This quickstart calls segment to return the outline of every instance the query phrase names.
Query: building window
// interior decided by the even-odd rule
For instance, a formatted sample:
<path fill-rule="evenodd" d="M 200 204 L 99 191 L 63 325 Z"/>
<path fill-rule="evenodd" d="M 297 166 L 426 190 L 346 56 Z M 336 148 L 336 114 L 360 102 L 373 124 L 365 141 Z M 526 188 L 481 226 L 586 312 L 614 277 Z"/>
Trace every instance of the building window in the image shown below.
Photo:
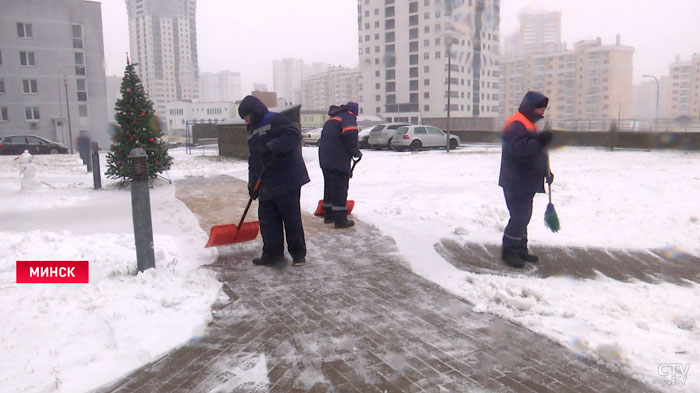
<path fill-rule="evenodd" d="M 72 25 L 72 26 L 73 48 L 78 49 L 82 49 L 83 47 L 83 39 L 82 26 L 80 25 Z"/>
<path fill-rule="evenodd" d="M 25 119 L 28 121 L 33 121 L 40 120 L 40 118 L 39 107 L 26 107 L 25 110 Z"/>
<path fill-rule="evenodd" d="M 424 73 L 429 73 L 430 71 L 430 70 L 429 66 L 424 66 Z"/>
<path fill-rule="evenodd" d="M 418 24 L 418 15 L 413 15 L 409 16 L 409 26 L 417 26 Z"/>
<path fill-rule="evenodd" d="M 17 23 L 17 36 L 20 38 L 32 38 L 33 36 L 32 29 L 32 25 L 27 23 Z"/>
<path fill-rule="evenodd" d="M 386 85 L 386 92 L 395 92 L 395 82 L 387 82 Z"/>
<path fill-rule="evenodd" d="M 417 78 L 418 76 L 418 67 L 411 67 L 409 70 L 409 77 L 413 78 Z"/>
<path fill-rule="evenodd" d="M 35 59 L 34 52 L 20 52 L 20 65 L 22 66 L 26 66 L 31 67 L 35 66 Z"/>
<path fill-rule="evenodd" d="M 429 99 L 430 97 L 430 96 L 429 92 L 424 92 L 424 97 L 425 99 Z"/>
<path fill-rule="evenodd" d="M 424 84 L 425 86 L 429 86 L 430 79 L 424 79 Z"/>
<path fill-rule="evenodd" d="M 78 104 L 79 113 L 79 117 L 83 118 L 88 117 L 88 105 L 84 104 L 80 104 L 79 106 Z"/>
<path fill-rule="evenodd" d="M 386 96 L 387 100 L 387 105 L 391 105 L 396 103 L 396 96 L 393 94 L 391 94 Z"/>
<path fill-rule="evenodd" d="M 418 80 L 410 80 L 409 83 L 409 90 L 412 91 L 417 91 L 418 89 Z"/>
<path fill-rule="evenodd" d="M 413 104 L 418 104 L 418 93 L 410 93 L 409 98 L 409 102 Z"/>
<path fill-rule="evenodd" d="M 385 18 L 394 17 L 395 13 L 395 10 L 393 6 L 391 6 L 385 8 Z"/>
<path fill-rule="evenodd" d="M 375 73 L 375 77 L 380 77 L 380 70 L 376 70 Z"/>
<path fill-rule="evenodd" d="M 0 65 L 2 65 L 2 52 L 0 49 Z"/>
<path fill-rule="evenodd" d="M 376 95 L 375 97 L 375 101 L 380 101 L 381 99 L 381 95 Z"/>
<path fill-rule="evenodd" d="M 74 53 L 75 65 L 75 71 L 76 75 L 86 75 L 84 56 L 85 55 L 81 52 L 76 52 Z"/>
<path fill-rule="evenodd" d="M 80 101 L 87 101 L 87 88 L 86 79 L 80 78 L 79 77 L 76 81 L 77 100 Z"/>
<path fill-rule="evenodd" d="M 414 55 L 410 55 L 409 58 L 409 64 L 412 65 L 417 65 L 418 63 L 418 55 L 416 54 Z"/>
<path fill-rule="evenodd" d="M 0 122 L 5 122 L 9 121 L 7 107 L 0 107 Z"/>
<path fill-rule="evenodd" d="M 409 39 L 418 39 L 418 28 L 413 28 L 409 30 Z"/>
<path fill-rule="evenodd" d="M 395 70 L 393 69 L 390 69 L 386 70 L 386 79 L 389 80 L 394 80 L 395 78 Z"/>
<path fill-rule="evenodd" d="M 26 79 L 22 81 L 23 85 L 23 93 L 28 94 L 36 94 L 38 91 L 37 80 L 32 80 Z"/>
<path fill-rule="evenodd" d="M 418 2 L 413 2 L 409 3 L 409 13 L 413 13 L 418 12 Z"/>
<path fill-rule="evenodd" d="M 424 105 L 424 111 L 426 111 L 426 112 L 430 110 L 430 106 L 428 105 Z"/>
<path fill-rule="evenodd" d="M 395 27 L 395 20 L 393 19 L 387 19 L 385 23 L 386 27 L 387 30 L 396 28 Z"/>
<path fill-rule="evenodd" d="M 378 82 L 376 83 L 375 84 L 375 89 L 379 89 L 381 88 L 381 84 Z"/>
<path fill-rule="evenodd" d="M 410 53 L 414 52 L 418 52 L 418 41 L 412 41 L 410 42 L 409 43 L 409 51 Z"/>
<path fill-rule="evenodd" d="M 0 94 L 5 94 L 5 86 L 4 79 L 0 79 Z"/>
<path fill-rule="evenodd" d="M 395 40 L 395 34 L 392 30 L 391 32 L 387 32 L 385 35 L 385 42 L 389 43 L 390 42 L 394 42 Z"/>

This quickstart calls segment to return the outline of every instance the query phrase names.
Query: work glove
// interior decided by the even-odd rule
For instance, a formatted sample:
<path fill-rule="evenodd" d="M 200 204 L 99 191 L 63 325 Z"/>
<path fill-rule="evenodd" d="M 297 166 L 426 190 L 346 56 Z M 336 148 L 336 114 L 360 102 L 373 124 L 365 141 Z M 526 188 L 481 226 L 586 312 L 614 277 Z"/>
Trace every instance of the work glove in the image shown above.
<path fill-rule="evenodd" d="M 259 194 L 259 189 L 255 189 L 254 184 L 254 183 L 250 185 L 249 184 L 248 189 L 249 195 L 252 200 L 256 200 L 258 198 Z"/>
<path fill-rule="evenodd" d="M 363 155 L 361 151 L 359 150 L 355 153 L 354 158 L 361 159 Z"/>
<path fill-rule="evenodd" d="M 275 156 L 273 152 L 265 145 L 263 145 L 259 150 L 259 154 L 261 158 L 263 164 L 267 166 L 271 163 Z"/>
<path fill-rule="evenodd" d="M 554 175 L 551 171 L 549 174 L 545 176 L 545 179 L 547 184 L 551 184 L 553 183 Z"/>
<path fill-rule="evenodd" d="M 539 141 L 543 147 L 547 146 L 551 141 L 554 134 L 550 131 L 543 131 L 539 133 L 538 132 L 537 137 Z"/>

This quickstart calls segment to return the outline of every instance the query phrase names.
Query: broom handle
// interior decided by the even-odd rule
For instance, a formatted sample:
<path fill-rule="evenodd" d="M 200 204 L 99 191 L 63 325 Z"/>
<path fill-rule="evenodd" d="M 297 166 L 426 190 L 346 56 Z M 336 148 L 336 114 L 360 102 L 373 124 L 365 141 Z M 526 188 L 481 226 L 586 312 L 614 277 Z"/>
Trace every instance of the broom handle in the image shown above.
<path fill-rule="evenodd" d="M 353 172 L 355 167 L 357 163 L 361 160 L 362 156 L 361 156 L 355 160 L 354 158 L 352 159 L 353 163 L 351 168 L 349 177 L 352 178 L 353 176 Z"/>
<path fill-rule="evenodd" d="M 244 220 L 251 205 L 253 200 L 252 196 L 250 196 L 245 209 L 237 227 L 239 230 Z M 259 175 L 254 187 L 253 191 L 257 191 L 258 190 L 261 183 L 261 179 L 265 171 L 265 167 L 264 165 Z"/>
<path fill-rule="evenodd" d="M 551 176 L 550 159 L 548 149 L 546 153 L 547 165 L 547 173 L 548 177 Z M 553 203 L 552 202 L 551 187 L 551 183 L 548 183 L 548 190 L 549 204 Z"/>

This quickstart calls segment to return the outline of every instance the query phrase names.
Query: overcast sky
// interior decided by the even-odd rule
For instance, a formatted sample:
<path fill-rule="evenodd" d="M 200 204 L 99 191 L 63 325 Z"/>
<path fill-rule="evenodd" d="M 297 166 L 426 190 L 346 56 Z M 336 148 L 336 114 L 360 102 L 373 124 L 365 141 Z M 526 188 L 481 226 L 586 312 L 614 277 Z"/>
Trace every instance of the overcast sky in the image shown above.
<path fill-rule="evenodd" d="M 197 24 L 199 64 L 201 72 L 234 71 L 241 73 L 244 94 L 251 89 L 253 83 L 267 83 L 272 90 L 272 60 L 287 57 L 303 59 L 306 63 L 321 62 L 353 67 L 358 63 L 357 24 L 357 0 L 197 0 Z M 604 44 L 614 44 L 616 33 L 622 36 L 622 44 L 635 47 L 634 81 L 638 84 L 644 74 L 663 75 L 668 73 L 668 66 L 678 53 L 682 60 L 689 60 L 694 52 L 700 53 L 700 0 L 635 0 L 501 0 L 501 36 L 516 32 L 519 23 L 518 14 L 525 8 L 536 11 L 562 11 L 562 38 L 571 49 L 576 41 L 601 37 Z M 125 52 L 129 51 L 125 0 L 101 0 L 102 5 L 106 63 L 108 75 L 122 74 L 125 63 Z"/>

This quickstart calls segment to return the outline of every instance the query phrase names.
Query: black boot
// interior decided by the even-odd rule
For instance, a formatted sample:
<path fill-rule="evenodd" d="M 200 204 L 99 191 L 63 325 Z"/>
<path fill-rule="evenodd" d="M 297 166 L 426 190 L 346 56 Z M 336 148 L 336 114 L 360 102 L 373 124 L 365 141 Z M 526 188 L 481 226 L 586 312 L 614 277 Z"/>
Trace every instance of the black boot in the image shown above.
<path fill-rule="evenodd" d="M 348 228 L 354 226 L 354 221 L 350 220 L 347 219 L 348 211 L 346 210 L 337 210 L 333 212 L 333 216 L 335 221 L 335 228 L 337 229 Z"/>
<path fill-rule="evenodd" d="M 267 256 L 263 254 L 261 257 L 255 258 L 252 261 L 253 264 L 262 266 L 266 266 L 273 265 L 283 260 L 283 256 L 271 257 Z"/>
<path fill-rule="evenodd" d="M 523 238 L 519 254 L 519 257 L 527 262 L 533 263 L 537 263 L 539 261 L 539 257 L 537 255 L 529 253 L 527 244 L 528 242 L 527 238 Z"/>
<path fill-rule="evenodd" d="M 517 268 L 521 268 L 525 266 L 525 260 L 521 258 L 517 250 L 509 249 L 504 246 L 502 249 L 502 257 L 501 257 L 504 262 L 510 266 Z"/>
<path fill-rule="evenodd" d="M 334 222 L 334 220 L 330 211 L 326 211 L 326 212 L 324 215 L 324 223 L 328 224 Z"/>

